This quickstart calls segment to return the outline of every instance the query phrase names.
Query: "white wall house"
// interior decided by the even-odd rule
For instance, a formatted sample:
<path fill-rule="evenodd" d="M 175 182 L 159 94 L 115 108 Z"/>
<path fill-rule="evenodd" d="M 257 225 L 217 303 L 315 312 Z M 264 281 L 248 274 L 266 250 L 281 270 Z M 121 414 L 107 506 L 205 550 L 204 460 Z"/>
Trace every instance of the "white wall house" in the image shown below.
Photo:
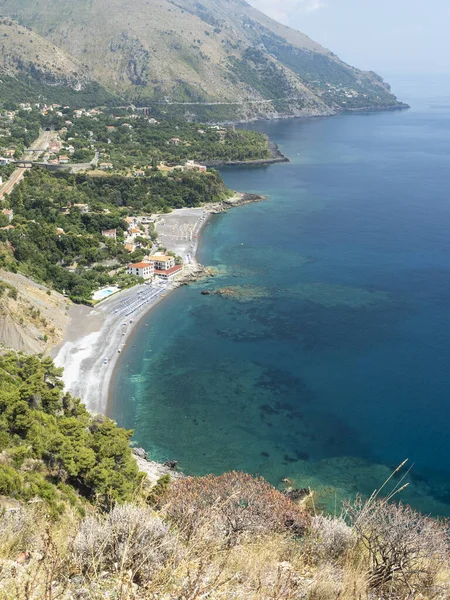
<path fill-rule="evenodd" d="M 153 262 L 145 262 L 133 263 L 129 264 L 127 269 L 127 273 L 145 279 L 143 280 L 148 280 L 152 278 L 154 274 L 154 266 Z"/>

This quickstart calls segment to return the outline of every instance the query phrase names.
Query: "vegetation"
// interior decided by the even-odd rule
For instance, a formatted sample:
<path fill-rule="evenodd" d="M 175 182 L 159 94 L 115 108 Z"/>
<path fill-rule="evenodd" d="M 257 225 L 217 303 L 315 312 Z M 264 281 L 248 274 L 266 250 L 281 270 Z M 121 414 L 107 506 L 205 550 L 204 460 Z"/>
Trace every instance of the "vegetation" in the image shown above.
<path fill-rule="evenodd" d="M 41 600 L 114 597 L 120 600 L 194 598 L 261 600 L 336 600 L 445 599 L 450 589 L 450 549 L 447 525 L 392 501 L 399 485 L 384 499 L 378 491 L 364 501 L 361 497 L 345 504 L 341 516 L 325 516 L 308 510 L 308 503 L 299 504 L 260 478 L 238 472 L 200 477 L 162 478 L 153 489 L 133 458 L 129 444 L 132 432 L 121 429 L 105 417 L 91 415 L 79 401 L 63 391 L 61 372 L 50 359 L 8 352 L 0 356 L 0 554 L 0 600 Z"/>
<path fill-rule="evenodd" d="M 14 211 L 13 229 L 0 231 L 0 244 L 5 248 L 0 254 L 0 267 L 17 270 L 69 295 L 71 299 L 78 302 L 88 300 L 98 287 L 115 283 L 124 288 L 135 280 L 119 269 L 132 260 L 140 260 L 145 255 L 146 247 L 140 247 L 130 255 L 123 246 L 124 233 L 127 228 L 124 218 L 129 214 L 163 212 L 186 206 L 198 206 L 205 202 L 216 202 L 227 198 L 229 193 L 217 172 L 213 170 L 206 173 L 176 171 L 166 176 L 158 172 L 150 172 L 149 176 L 140 178 L 118 176 L 104 177 L 91 177 L 87 174 L 50 173 L 44 169 L 33 168 L 9 196 L 9 205 Z M 103 238 L 102 230 L 117 229 L 117 240 Z M 89 213 L 83 213 L 73 204 L 89 204 Z"/>
<path fill-rule="evenodd" d="M 96 82 L 86 83 L 82 89 L 78 91 L 62 83 L 61 85 L 54 85 L 43 83 L 38 81 L 30 75 L 26 76 L 2 76 L 1 81 L 1 96 L 0 105 L 15 105 L 25 100 L 28 102 L 40 102 L 66 104 L 74 106 L 95 107 L 93 106 L 112 105 L 117 104 L 118 98 L 107 91 L 101 85 Z"/>
<path fill-rule="evenodd" d="M 125 170 L 131 168 L 148 169 L 162 161 L 171 164 L 184 164 L 188 159 L 201 162 L 222 161 L 241 161 L 270 158 L 270 154 L 267 137 L 257 132 L 243 130 L 219 129 L 205 125 L 176 120 L 163 120 L 156 123 L 147 117 L 133 118 L 137 116 L 126 114 L 115 117 L 109 114 L 103 114 L 96 116 L 95 120 L 90 117 L 75 118 L 69 111 L 64 118 L 70 119 L 73 123 L 64 137 L 72 143 L 76 149 L 85 149 L 94 143 L 101 154 L 101 161 L 111 162 L 116 170 Z M 56 126 L 63 126 L 63 119 L 53 121 Z M 82 157 L 90 161 L 91 157 Z"/>
<path fill-rule="evenodd" d="M 63 392 L 62 371 L 54 366 L 51 359 L 8 352 L 0 357 L 0 449 L 2 459 L 0 463 L 0 494 L 27 501 L 37 497 L 46 501 L 55 514 L 64 510 L 64 501 L 81 506 L 81 498 L 94 503 L 106 509 L 117 502 L 130 500 L 141 480 L 129 447 L 129 442 L 132 432 L 121 429 L 105 417 L 91 415 L 80 401 Z"/>
<path fill-rule="evenodd" d="M 4 117 L 0 119 L 0 148 L 10 148 L 15 149 L 15 157 L 20 159 L 24 150 L 29 147 L 39 134 L 41 123 L 40 113 L 36 110 L 28 111 L 18 110 L 15 115 L 13 121 Z M 9 165 L 6 167 L 2 167 L 2 176 L 7 177 L 11 172 L 12 167 Z"/>
<path fill-rule="evenodd" d="M 409 553 L 417 557 L 417 577 L 407 568 L 394 574 L 393 578 L 372 584 L 371 557 L 362 549 L 366 533 L 372 529 L 368 522 L 356 528 L 332 517 L 309 516 L 305 510 L 291 504 L 290 510 L 299 514 L 304 530 L 302 535 L 270 530 L 257 510 L 262 508 L 264 514 L 286 504 L 286 499 L 273 488 L 259 499 L 257 506 L 244 507 L 247 495 L 241 486 L 259 486 L 250 476 L 232 473 L 217 478 L 217 484 L 223 483 L 231 492 L 236 484 L 235 510 L 229 498 L 222 499 L 218 485 L 210 478 L 189 478 L 181 483 L 187 499 L 175 489 L 181 484 L 174 482 L 170 504 L 164 504 L 155 511 L 147 506 L 144 499 L 137 496 L 130 502 L 115 505 L 111 511 L 90 510 L 84 519 L 67 507 L 63 520 L 50 520 L 44 507 L 37 505 L 19 505 L 0 514 L 0 556 L 1 578 L 0 599 L 7 600 L 41 600 L 84 598 L 100 599 L 113 597 L 122 600 L 185 599 L 206 598 L 213 600 L 236 598 L 244 600 L 336 600 L 445 599 L 449 588 L 449 549 L 444 525 L 398 505 L 398 515 L 411 525 L 408 533 L 395 521 L 381 534 L 391 541 L 395 535 L 400 545 L 407 545 Z M 217 515 L 235 516 L 237 510 L 242 516 L 240 537 L 230 540 L 218 528 Z M 182 520 L 174 522 L 168 512 L 180 500 L 188 510 Z M 210 501 L 199 507 L 197 501 L 190 505 L 191 487 L 203 490 Z M 427 554 L 422 553 L 421 530 L 429 530 Z M 335 546 L 336 530 L 345 531 L 345 542 Z M 390 522 L 388 506 L 380 504 L 385 523 Z M 194 524 L 191 518 L 194 511 L 200 511 Z M 261 526 L 256 532 L 253 526 L 259 520 Z"/>

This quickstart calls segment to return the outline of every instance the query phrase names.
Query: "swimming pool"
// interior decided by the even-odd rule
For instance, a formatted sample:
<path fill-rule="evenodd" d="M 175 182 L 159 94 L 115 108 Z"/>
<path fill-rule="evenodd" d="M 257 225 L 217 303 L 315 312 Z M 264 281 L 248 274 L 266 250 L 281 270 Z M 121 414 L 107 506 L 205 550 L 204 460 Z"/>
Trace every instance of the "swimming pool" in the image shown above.
<path fill-rule="evenodd" d="M 98 290 L 92 294 L 92 299 L 97 301 L 102 300 L 120 290 L 118 289 L 121 289 L 115 286 L 112 286 Z"/>

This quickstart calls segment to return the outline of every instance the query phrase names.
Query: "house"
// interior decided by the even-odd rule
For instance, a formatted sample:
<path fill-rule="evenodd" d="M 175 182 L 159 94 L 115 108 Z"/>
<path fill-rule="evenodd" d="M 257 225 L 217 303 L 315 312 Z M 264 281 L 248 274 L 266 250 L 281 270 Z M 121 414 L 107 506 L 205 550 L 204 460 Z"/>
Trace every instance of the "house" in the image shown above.
<path fill-rule="evenodd" d="M 16 228 L 12 225 L 8 225 L 4 227 L 1 227 L 0 230 L 9 230 L 14 229 Z"/>
<path fill-rule="evenodd" d="M 56 234 L 59 235 L 65 235 L 65 233 L 64 229 L 63 229 L 59 227 L 57 227 L 56 230 Z"/>
<path fill-rule="evenodd" d="M 99 164 L 99 169 L 104 170 L 114 169 L 113 168 L 113 163 L 103 162 Z"/>
<path fill-rule="evenodd" d="M 5 156 L 9 158 L 13 158 L 15 154 L 16 150 L 17 149 L 12 148 L 5 150 Z"/>
<path fill-rule="evenodd" d="M 152 278 L 154 274 L 154 263 L 150 261 L 144 262 L 134 263 L 128 264 L 127 273 L 145 279 L 143 280 L 148 280 Z"/>
<path fill-rule="evenodd" d="M 4 157 L 0 157 L 0 165 L 3 166 L 7 166 L 10 162 L 10 160 L 9 159 Z"/>
<path fill-rule="evenodd" d="M 61 164 L 65 164 L 69 163 L 69 157 L 65 155 L 59 157 L 59 163 Z"/>
<path fill-rule="evenodd" d="M 156 270 L 165 271 L 170 269 L 175 266 L 175 261 L 174 257 L 170 256 L 162 255 L 149 256 L 149 260 L 153 262 Z"/>
<path fill-rule="evenodd" d="M 196 163 L 192 160 L 188 160 L 185 164 L 185 169 L 190 170 L 196 170 L 204 172 L 208 171 L 207 170 L 207 166 Z"/>
<path fill-rule="evenodd" d="M 171 138 L 170 141 L 171 144 L 175 145 L 179 145 L 181 143 L 181 139 L 177 138 Z"/>
<path fill-rule="evenodd" d="M 106 128 L 108 132 L 112 132 L 116 130 L 116 127 L 114 126 L 106 126 Z"/>
<path fill-rule="evenodd" d="M 113 229 L 109 230 L 103 230 L 101 235 L 107 238 L 116 240 L 117 236 L 117 231 L 116 229 Z"/>
<path fill-rule="evenodd" d="M 128 242 L 124 244 L 124 249 L 130 253 L 134 252 L 136 248 L 136 246 L 135 244 L 131 242 Z"/>
<path fill-rule="evenodd" d="M 135 170 L 134 173 L 135 176 L 140 177 L 144 177 L 145 175 L 145 171 L 143 170 Z"/>
<path fill-rule="evenodd" d="M 80 203 L 77 203 L 73 204 L 73 207 L 77 208 L 83 213 L 88 213 L 89 211 L 89 206 L 88 204 Z"/>
<path fill-rule="evenodd" d="M 128 231 L 129 236 L 133 238 L 133 239 L 138 235 L 142 235 L 142 233 L 139 229 L 135 228 L 129 228 Z"/>
<path fill-rule="evenodd" d="M 1 213 L 8 217 L 9 222 L 11 222 L 13 218 L 14 214 L 12 209 L 3 209 Z"/>

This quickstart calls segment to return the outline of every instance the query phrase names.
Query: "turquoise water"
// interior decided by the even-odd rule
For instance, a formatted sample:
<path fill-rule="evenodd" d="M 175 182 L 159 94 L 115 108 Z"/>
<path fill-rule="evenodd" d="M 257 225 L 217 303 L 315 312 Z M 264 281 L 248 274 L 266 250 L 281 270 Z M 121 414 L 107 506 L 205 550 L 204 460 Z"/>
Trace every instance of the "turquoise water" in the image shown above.
<path fill-rule="evenodd" d="M 110 413 L 120 424 L 135 430 L 135 441 L 158 460 L 177 459 L 185 472 L 199 474 L 239 469 L 262 474 L 276 485 L 286 476 L 300 486 L 313 485 L 323 506 L 332 508 L 341 498 L 359 492 L 370 494 L 405 457 L 413 464 L 402 499 L 427 512 L 450 515 L 450 97 L 429 86 L 426 98 L 419 89 L 404 84 L 402 98 L 414 105 L 410 111 L 350 115 L 305 121 L 295 120 L 259 124 L 254 127 L 269 134 L 293 161 L 271 167 L 223 169 L 226 184 L 235 189 L 265 194 L 269 199 L 214 217 L 204 230 L 199 259 L 218 268 L 218 277 L 174 292 L 144 320 L 132 343 L 123 353 L 115 381 Z M 231 288 L 232 295 L 199 295 L 203 289 Z"/>

